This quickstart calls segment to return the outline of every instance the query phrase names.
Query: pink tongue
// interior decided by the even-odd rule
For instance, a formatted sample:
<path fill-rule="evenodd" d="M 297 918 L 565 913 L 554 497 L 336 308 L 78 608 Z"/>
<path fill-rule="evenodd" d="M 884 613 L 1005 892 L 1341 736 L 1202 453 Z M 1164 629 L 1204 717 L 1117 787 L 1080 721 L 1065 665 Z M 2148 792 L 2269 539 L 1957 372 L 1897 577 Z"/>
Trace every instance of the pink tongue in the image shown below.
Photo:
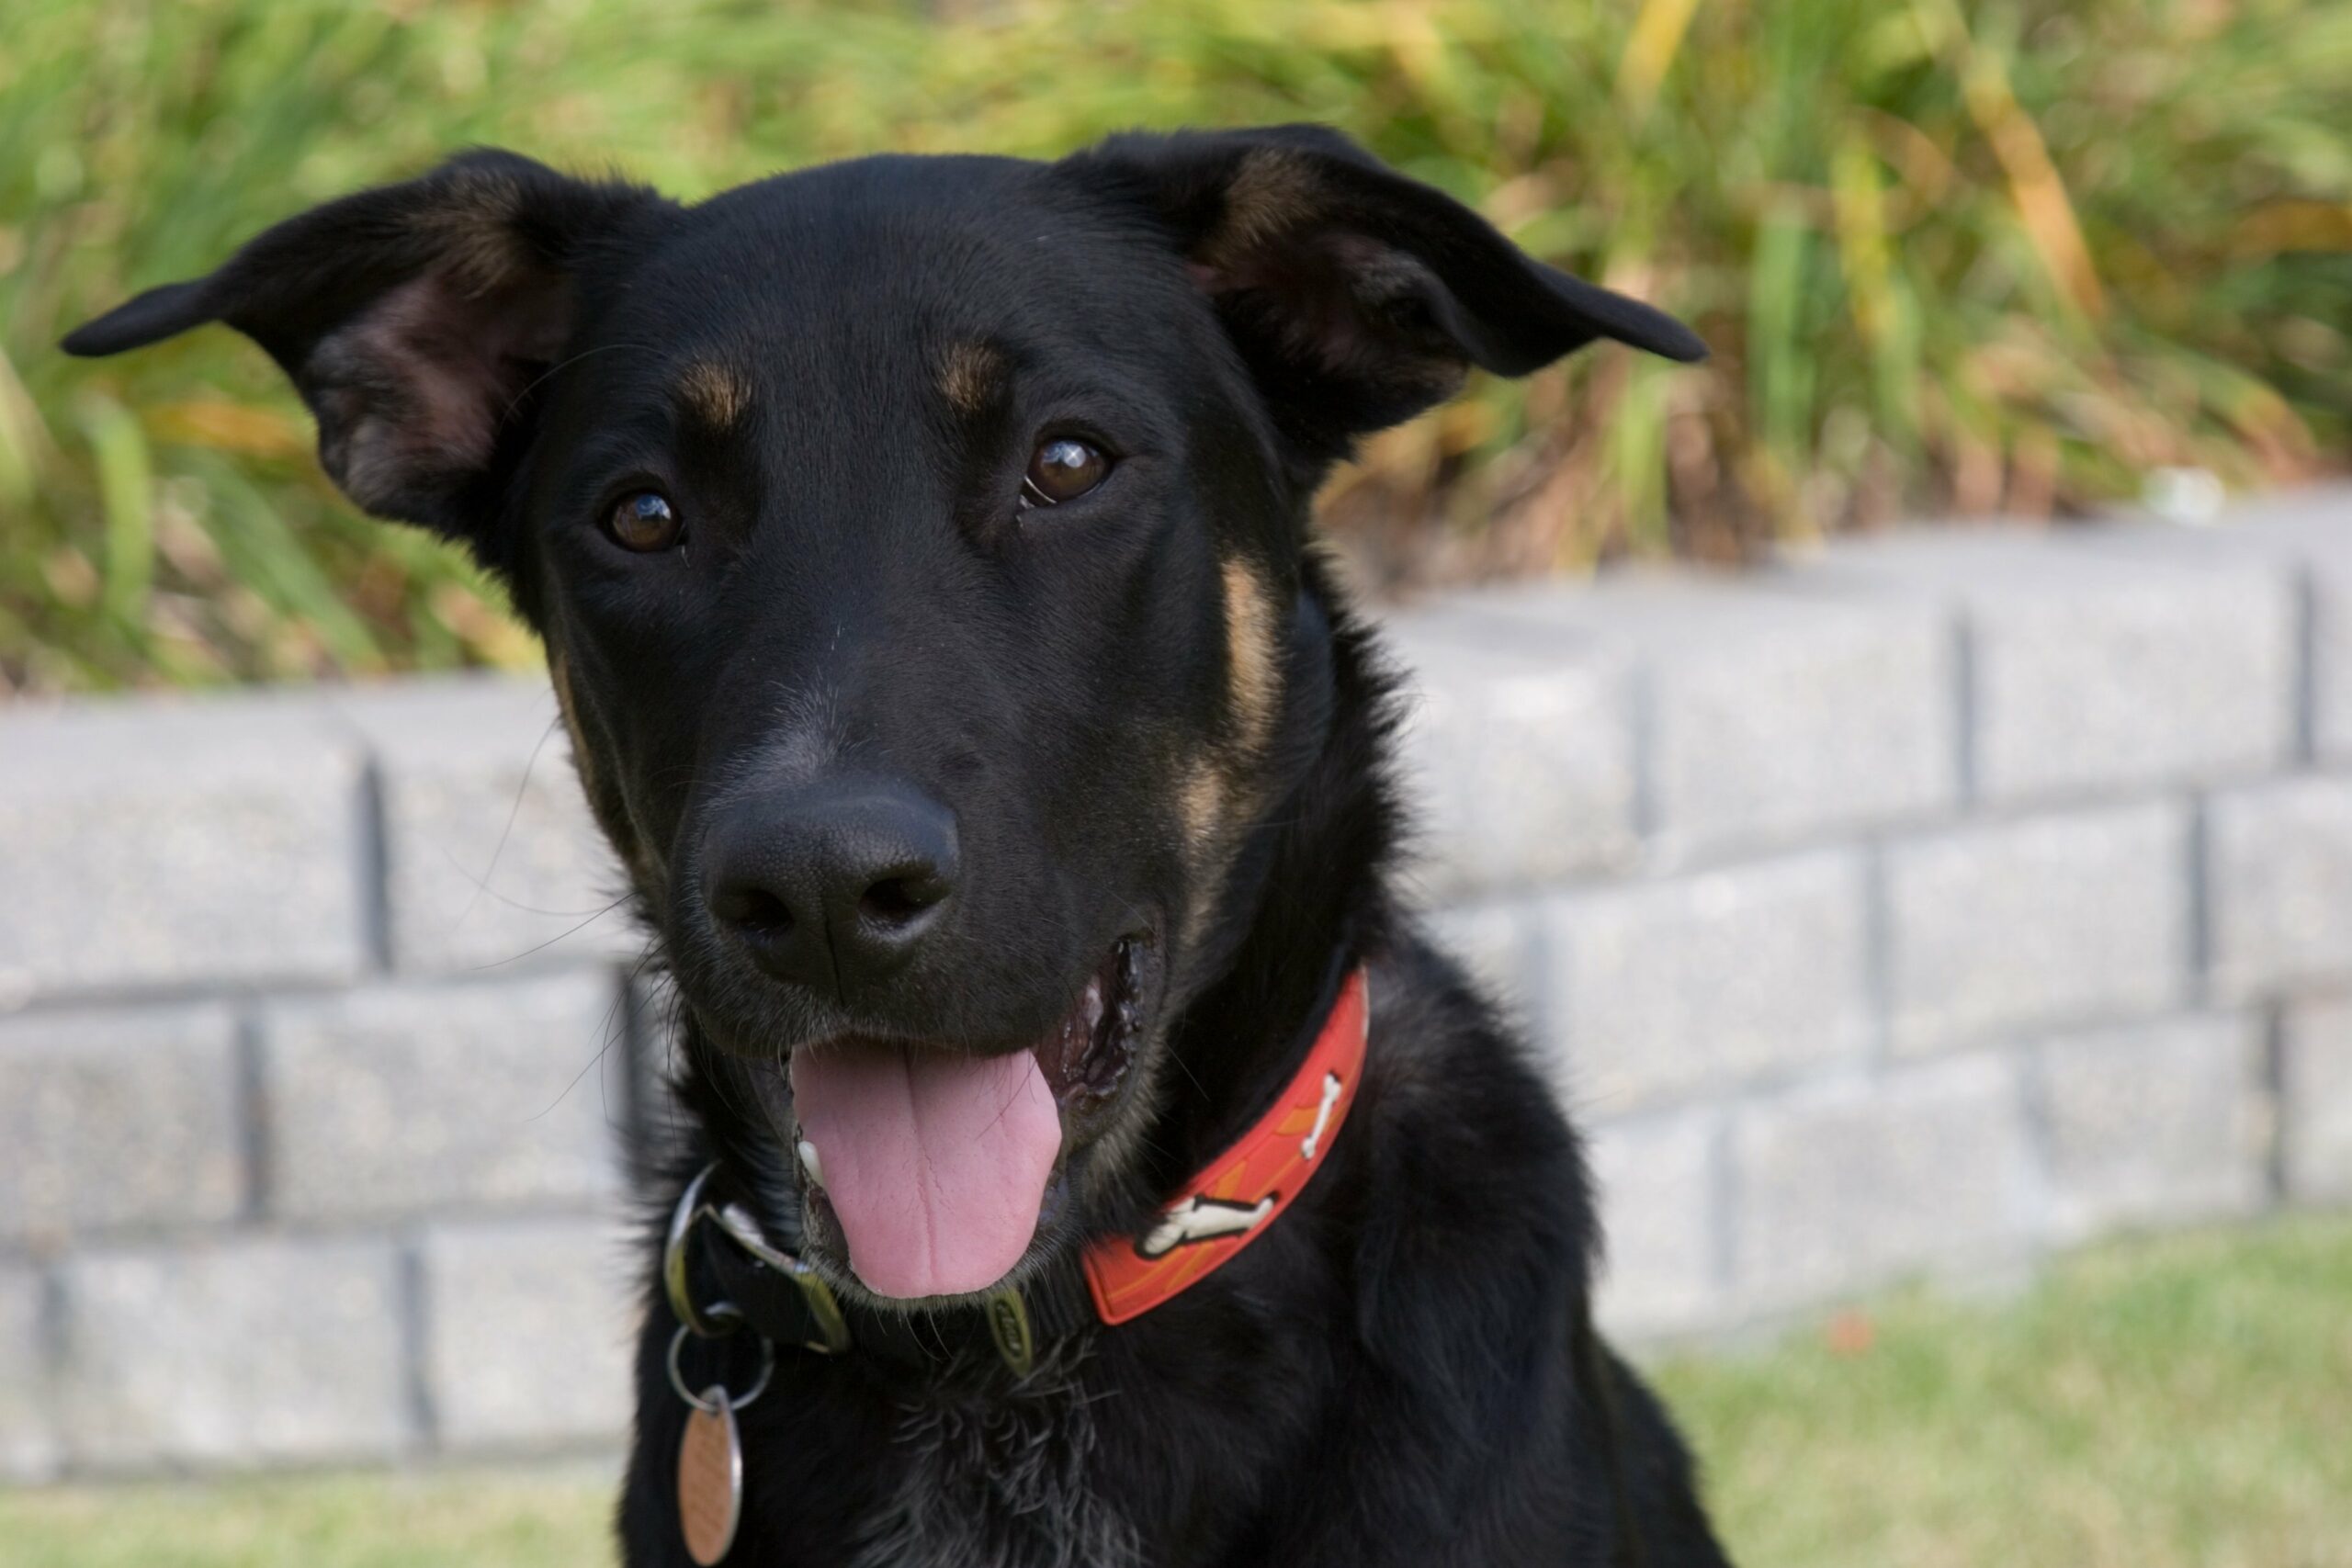
<path fill-rule="evenodd" d="M 1061 1134 L 1054 1099 L 1032 1051 L 983 1059 L 906 1047 L 858 1046 L 800 1052 L 791 1068 L 796 1112 L 804 1136 L 817 1150 L 826 1192 L 845 1234 L 853 1269 L 867 1287 L 881 1295 L 908 1298 L 964 1293 L 991 1287 L 1018 1263 L 1033 1237 Z"/>

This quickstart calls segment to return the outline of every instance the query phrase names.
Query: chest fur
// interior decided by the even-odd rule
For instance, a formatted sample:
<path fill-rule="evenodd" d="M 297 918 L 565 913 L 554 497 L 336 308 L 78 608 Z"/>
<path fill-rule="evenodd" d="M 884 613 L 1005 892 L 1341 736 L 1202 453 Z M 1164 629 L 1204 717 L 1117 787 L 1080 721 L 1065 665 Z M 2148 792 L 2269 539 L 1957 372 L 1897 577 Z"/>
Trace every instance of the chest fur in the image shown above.
<path fill-rule="evenodd" d="M 853 1568 L 1137 1568 L 1141 1561 L 1134 1529 L 1097 1482 L 1097 1429 L 1087 1394 L 1075 1380 L 1033 1388 L 1012 1399 L 932 1402 L 901 1406 L 891 1443 L 898 1474 L 863 1531 Z"/>

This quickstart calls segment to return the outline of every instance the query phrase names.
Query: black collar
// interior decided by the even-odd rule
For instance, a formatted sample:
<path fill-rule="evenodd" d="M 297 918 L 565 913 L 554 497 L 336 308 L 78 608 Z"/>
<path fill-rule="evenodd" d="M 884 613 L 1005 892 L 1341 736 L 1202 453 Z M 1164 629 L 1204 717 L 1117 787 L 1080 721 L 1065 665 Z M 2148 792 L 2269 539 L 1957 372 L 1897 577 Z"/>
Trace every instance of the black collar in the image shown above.
<path fill-rule="evenodd" d="M 942 1368 L 959 1359 L 994 1356 L 1018 1377 L 1030 1372 L 1041 1346 L 1057 1341 L 1096 1321 L 1077 1261 L 1058 1260 L 1020 1288 L 1001 1287 L 976 1304 L 936 1311 L 879 1311 L 842 1302 L 809 1265 L 768 1235 L 747 1205 L 728 1198 L 720 1168 L 714 1162 L 689 1183 L 673 1214 L 664 1257 L 663 1280 L 671 1307 L 684 1331 L 710 1339 L 747 1326 L 770 1345 L 835 1356 L 854 1348 L 918 1370 Z"/>

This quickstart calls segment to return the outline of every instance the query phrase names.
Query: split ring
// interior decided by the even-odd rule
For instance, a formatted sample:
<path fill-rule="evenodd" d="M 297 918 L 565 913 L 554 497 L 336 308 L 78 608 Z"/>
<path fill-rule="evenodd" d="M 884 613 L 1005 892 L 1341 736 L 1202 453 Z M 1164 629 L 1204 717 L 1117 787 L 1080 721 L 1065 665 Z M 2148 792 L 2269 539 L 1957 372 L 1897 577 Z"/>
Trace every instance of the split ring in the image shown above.
<path fill-rule="evenodd" d="M 680 1358 L 682 1350 L 693 1329 L 682 1323 L 671 1341 L 666 1359 L 668 1374 L 673 1389 L 684 1401 L 695 1409 L 716 1415 L 718 1406 L 691 1390 L 683 1373 Z M 749 1390 L 740 1396 L 727 1394 L 728 1407 L 739 1412 L 750 1406 L 767 1388 L 774 1373 L 776 1360 L 775 1347 L 772 1341 L 760 1337 L 763 1359 L 760 1372 Z"/>

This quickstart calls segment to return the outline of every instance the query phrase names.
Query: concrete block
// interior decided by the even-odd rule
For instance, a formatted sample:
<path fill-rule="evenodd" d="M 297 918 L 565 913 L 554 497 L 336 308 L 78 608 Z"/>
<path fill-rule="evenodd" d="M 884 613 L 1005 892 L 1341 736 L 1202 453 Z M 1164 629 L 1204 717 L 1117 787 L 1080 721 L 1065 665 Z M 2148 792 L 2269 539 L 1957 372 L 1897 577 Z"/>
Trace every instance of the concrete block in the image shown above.
<path fill-rule="evenodd" d="M 1922 529 L 1833 548 L 1798 569 L 1799 578 L 1827 592 L 1922 596 L 1960 610 L 1970 647 L 1970 754 L 1978 798 L 2001 805 L 2096 794 L 2162 783 L 2229 779 L 2279 764 L 2294 749 L 2298 615 L 2295 575 L 2256 551 L 2228 553 L 2176 548 L 2177 531 L 2111 525 L 2034 533 L 2006 527 Z"/>
<path fill-rule="evenodd" d="M 2165 802 L 1973 825 L 1887 846 L 1885 866 L 1891 1043 L 1899 1054 L 1946 1049 L 1996 1033 L 2168 1010 L 2185 1001 L 2189 979 L 2188 820 L 2185 806 Z"/>
<path fill-rule="evenodd" d="M 82 1254 L 60 1266 L 65 1343 L 56 1408 L 70 1458 L 80 1466 L 112 1470 L 379 1459 L 401 1451 L 413 1438 L 402 1352 L 399 1270 L 389 1243 L 254 1239 L 176 1248 Z"/>
<path fill-rule="evenodd" d="M 208 1224 L 233 1219 L 244 1202 L 245 1168 L 235 1023 L 225 1008 L 202 1006 L 39 1013 L 0 1021 L 0 1240 L 51 1246 L 75 1233 L 110 1228 Z"/>
<path fill-rule="evenodd" d="M 2282 1038 L 2281 1084 L 2282 1165 L 2288 1195 L 2304 1202 L 2352 1202 L 2352 996 L 2301 1002 L 2287 1010 Z"/>
<path fill-rule="evenodd" d="M 1462 963 L 1479 989 L 1504 1008 L 1508 1015 L 1523 1021 L 1531 1018 L 1538 998 L 1532 976 L 1539 946 L 1539 905 L 1529 899 L 1505 899 L 1444 908 L 1427 916 L 1427 929 L 1434 943 Z"/>
<path fill-rule="evenodd" d="M 1598 1189 L 1606 1252 L 1595 1305 L 1602 1327 L 1612 1335 L 1638 1337 L 1688 1331 L 1721 1320 L 1729 1295 L 1720 1273 L 1717 1153 L 1723 1119 L 1711 1109 L 1600 1123 L 1588 1136 L 1588 1160 Z"/>
<path fill-rule="evenodd" d="M 270 1210 L 286 1217 L 331 1218 L 415 1213 L 452 1207 L 588 1201 L 612 1191 L 628 1093 L 617 981 L 609 970 L 593 969 L 473 984 L 400 986 L 273 1004 L 262 1013 L 263 1080 L 270 1115 Z"/>
<path fill-rule="evenodd" d="M 1533 886 L 1629 864 L 1636 852 L 1636 783 L 1633 722 L 1626 671 L 1618 660 L 1589 647 L 1421 614 L 1396 616 L 1385 625 L 1386 641 L 1412 675 L 1400 739 L 1403 777 L 1421 829 L 1415 877 L 1432 902 L 1478 892 Z"/>
<path fill-rule="evenodd" d="M 468 970 L 639 954 L 646 943 L 621 898 L 627 880 L 588 811 L 555 697 L 545 680 L 497 677 L 418 682 L 345 695 L 336 709 L 369 743 L 379 767 L 392 960 L 402 971 Z"/>
<path fill-rule="evenodd" d="M 2290 778 L 2218 794 L 2209 803 L 2207 835 L 2212 977 L 2218 994 L 2238 999 L 2301 983 L 2352 981 L 2352 776 Z"/>
<path fill-rule="evenodd" d="M 2290 563 L 2306 584 L 2311 617 L 2307 648 L 2311 660 L 2311 737 L 2317 757 L 2340 761 L 2352 761 L 2352 486 L 2339 483 L 2250 499 L 2234 503 L 2215 533 L 2233 549 L 2261 548 Z"/>
<path fill-rule="evenodd" d="M 2035 1077 L 2047 1146 L 2055 1231 L 2064 1239 L 2078 1241 L 2120 1225 L 2165 1224 L 2252 1213 L 2265 1203 L 2267 1109 L 2260 1089 L 2260 1043 L 2254 1020 L 2245 1016 L 2183 1017 L 2103 1029 L 2045 1041 L 2036 1050 Z"/>
<path fill-rule="evenodd" d="M 143 986 L 347 979 L 368 964 L 364 760 L 358 746 L 300 698 L 115 701 L 0 717 L 0 1007 L 35 996 Z"/>
<path fill-rule="evenodd" d="M 616 1447 L 625 1439 L 633 1406 L 632 1355 L 643 1259 L 617 1226 L 587 1219 L 503 1222 L 434 1227 L 422 1247 L 426 1324 L 425 1371 L 439 1442 L 453 1450 L 545 1449 L 594 1443 Z"/>
<path fill-rule="evenodd" d="M 2011 1060 L 1976 1054 L 1903 1069 L 1880 1080 L 1853 1079 L 1807 1089 L 1741 1110 L 1734 1121 L 1734 1278 L 1743 1303 L 1754 1308 L 1791 1305 L 1876 1286 L 1913 1272 L 1945 1273 L 2011 1263 L 2030 1245 L 2035 1227 L 2034 1191 L 2019 1090 Z"/>
<path fill-rule="evenodd" d="M 1573 635 L 1618 651 L 1640 671 L 1652 834 L 1661 857 L 1673 862 L 1819 833 L 1917 818 L 1951 808 L 1959 795 L 1956 618 L 1917 598 L 1869 599 L 1781 592 L 1772 573 L 1734 579 L 1627 572 L 1589 588 L 1548 585 L 1485 591 L 1471 604 L 1489 620 L 1520 622 L 1537 634 Z"/>
<path fill-rule="evenodd" d="M 1569 1103 L 1602 1116 L 1861 1056 L 1871 1046 L 1863 865 L 1859 852 L 1823 852 L 1647 884 L 1560 896 L 1547 907 L 1544 1018 Z"/>
<path fill-rule="evenodd" d="M 42 1338 L 44 1281 L 36 1269 L 0 1263 L 0 1483 L 37 1483 L 52 1478 L 62 1458 L 51 1410 L 50 1383 L 51 1371 Z"/>

